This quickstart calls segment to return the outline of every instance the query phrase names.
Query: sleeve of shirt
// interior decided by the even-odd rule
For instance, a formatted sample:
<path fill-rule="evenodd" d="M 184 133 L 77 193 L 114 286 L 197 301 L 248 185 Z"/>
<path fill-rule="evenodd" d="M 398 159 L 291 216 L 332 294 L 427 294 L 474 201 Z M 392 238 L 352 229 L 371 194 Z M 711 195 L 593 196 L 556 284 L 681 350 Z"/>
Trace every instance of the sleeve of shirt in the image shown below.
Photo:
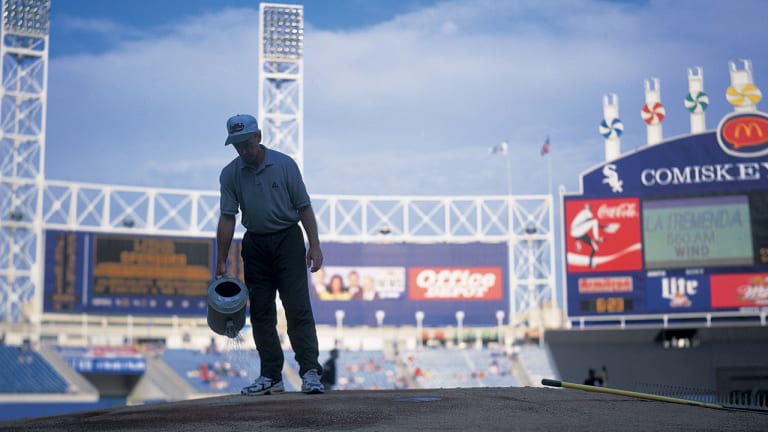
<path fill-rule="evenodd" d="M 292 158 L 288 170 L 288 176 L 291 194 L 291 200 L 295 209 L 300 210 L 311 205 L 311 201 L 298 166 Z"/>
<path fill-rule="evenodd" d="M 237 215 L 239 206 L 235 189 L 235 180 L 231 170 L 225 168 L 220 175 L 220 213 L 226 215 Z"/>

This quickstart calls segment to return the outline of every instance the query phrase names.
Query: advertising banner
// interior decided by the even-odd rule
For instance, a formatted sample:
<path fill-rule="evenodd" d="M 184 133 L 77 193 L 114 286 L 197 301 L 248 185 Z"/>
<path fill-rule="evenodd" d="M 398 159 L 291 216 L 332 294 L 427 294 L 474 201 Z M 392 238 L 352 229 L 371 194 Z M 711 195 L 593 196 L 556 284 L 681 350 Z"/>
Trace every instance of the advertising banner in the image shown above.
<path fill-rule="evenodd" d="M 712 308 L 768 307 L 768 272 L 758 273 L 722 274 L 711 276 L 712 294 Z"/>
<path fill-rule="evenodd" d="M 654 275 L 649 276 L 646 281 L 647 301 L 647 311 L 653 313 L 698 312 L 709 311 L 710 288 L 709 277 L 705 275 L 688 275 L 683 272 L 661 272 L 658 276 Z"/>
<path fill-rule="evenodd" d="M 613 198 L 609 199 L 571 200 L 565 203 L 565 216 L 567 235 L 565 244 L 567 267 L 568 271 L 573 273 L 592 272 L 627 271 L 640 270 L 642 266 L 642 251 L 640 221 L 640 207 L 638 198 Z"/>
<path fill-rule="evenodd" d="M 90 348 L 76 347 L 56 347 L 57 355 L 79 373 L 90 374 L 142 375 L 147 369 L 146 359 L 135 348 L 124 346 L 95 346 Z"/>
<path fill-rule="evenodd" d="M 333 301 L 362 300 L 368 301 L 381 300 L 398 300 L 404 298 L 406 285 L 405 272 L 405 267 L 388 267 L 384 266 L 376 267 L 368 266 L 354 267 L 332 266 L 326 266 L 314 273 L 310 273 L 311 285 L 315 294 L 321 301 Z"/>
<path fill-rule="evenodd" d="M 502 288 L 503 284 L 501 267 L 469 267 L 465 268 L 423 267 L 411 267 L 409 271 L 409 299 L 414 300 L 501 300 L 503 296 Z"/>
<path fill-rule="evenodd" d="M 508 312 L 509 306 L 507 275 L 508 252 L 505 243 L 431 244 L 390 244 L 324 243 L 323 248 L 326 264 L 323 270 L 310 275 L 312 299 L 316 323 L 332 325 L 336 324 L 337 311 L 342 311 L 344 325 L 378 325 L 377 314 L 384 317 L 383 325 L 416 325 L 415 313 L 424 312 L 424 326 L 456 325 L 456 311 L 464 311 L 464 322 L 469 325 L 496 325 L 496 310 Z"/>

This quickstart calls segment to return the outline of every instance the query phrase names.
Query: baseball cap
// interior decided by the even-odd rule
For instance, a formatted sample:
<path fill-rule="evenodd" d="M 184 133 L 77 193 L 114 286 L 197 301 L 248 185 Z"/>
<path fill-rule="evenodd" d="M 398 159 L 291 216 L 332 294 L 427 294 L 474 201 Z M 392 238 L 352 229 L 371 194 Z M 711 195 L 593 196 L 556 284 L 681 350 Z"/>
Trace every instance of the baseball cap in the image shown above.
<path fill-rule="evenodd" d="M 228 118 L 227 125 L 228 136 L 224 146 L 231 144 L 243 142 L 250 138 L 251 135 L 259 131 L 257 120 L 253 116 L 246 114 L 239 114 Z"/>

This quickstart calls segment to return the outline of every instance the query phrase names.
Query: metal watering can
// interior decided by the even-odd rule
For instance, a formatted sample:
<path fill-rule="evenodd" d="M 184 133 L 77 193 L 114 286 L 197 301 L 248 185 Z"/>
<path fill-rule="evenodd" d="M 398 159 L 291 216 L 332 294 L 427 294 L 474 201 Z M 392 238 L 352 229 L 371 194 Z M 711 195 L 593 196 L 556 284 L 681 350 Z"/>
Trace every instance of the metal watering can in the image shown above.
<path fill-rule="evenodd" d="M 207 295 L 207 322 L 209 326 L 215 333 L 227 336 L 231 338 L 235 338 L 243 327 L 245 323 L 245 310 L 248 297 L 248 293 L 247 289 L 242 282 L 235 278 L 220 278 L 215 280 L 209 285 Z"/>

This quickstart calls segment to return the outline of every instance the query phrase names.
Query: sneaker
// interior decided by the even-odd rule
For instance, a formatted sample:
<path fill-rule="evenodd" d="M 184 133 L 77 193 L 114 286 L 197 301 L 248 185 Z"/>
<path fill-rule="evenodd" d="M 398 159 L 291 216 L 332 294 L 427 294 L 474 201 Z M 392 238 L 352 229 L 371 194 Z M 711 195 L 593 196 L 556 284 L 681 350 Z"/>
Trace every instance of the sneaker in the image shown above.
<path fill-rule="evenodd" d="M 260 375 L 251 385 L 244 387 L 241 391 L 241 395 L 246 395 L 250 396 L 257 395 L 266 395 L 284 392 L 284 386 L 282 381 L 275 381 L 269 378 Z"/>
<path fill-rule="evenodd" d="M 320 376 L 317 370 L 311 369 L 305 373 L 302 378 L 302 384 L 301 389 L 303 393 L 312 394 L 320 394 L 325 392 L 325 389 L 323 385 L 320 381 Z"/>

